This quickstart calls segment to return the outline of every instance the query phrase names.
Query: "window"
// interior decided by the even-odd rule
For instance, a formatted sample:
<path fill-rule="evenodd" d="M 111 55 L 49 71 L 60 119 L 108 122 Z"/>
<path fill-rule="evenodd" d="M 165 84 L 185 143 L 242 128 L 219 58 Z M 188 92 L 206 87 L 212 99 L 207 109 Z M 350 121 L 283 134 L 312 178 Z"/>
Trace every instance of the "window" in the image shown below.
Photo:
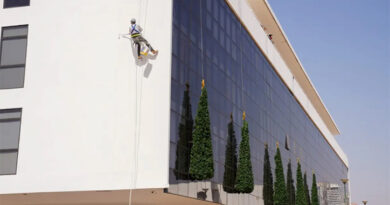
<path fill-rule="evenodd" d="M 0 50 L 0 89 L 21 88 L 24 86 L 24 79 L 26 56 L 27 46 L 27 42 L 28 26 L 26 25 L 19 26 L 3 27 L 2 30 Z"/>
<path fill-rule="evenodd" d="M 4 0 L 4 3 L 3 8 L 10 8 L 14 7 L 29 6 L 30 4 L 30 0 Z"/>
<path fill-rule="evenodd" d="M 16 174 L 17 162 L 18 151 L 19 145 L 19 140 L 21 120 L 21 116 L 22 110 L 20 109 L 6 109 L 4 110 L 0 110 L 0 175 L 9 175 Z"/>

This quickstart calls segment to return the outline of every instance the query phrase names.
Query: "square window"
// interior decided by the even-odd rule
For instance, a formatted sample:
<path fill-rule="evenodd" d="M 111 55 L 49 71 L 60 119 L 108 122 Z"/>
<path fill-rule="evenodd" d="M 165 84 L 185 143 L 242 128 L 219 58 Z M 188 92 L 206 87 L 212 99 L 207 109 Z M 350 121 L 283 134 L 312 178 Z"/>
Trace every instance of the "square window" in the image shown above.
<path fill-rule="evenodd" d="M 218 41 L 219 39 L 219 29 L 218 22 L 216 21 L 214 21 L 213 26 L 213 35 L 215 40 Z"/>
<path fill-rule="evenodd" d="M 0 175 L 9 175 L 16 174 L 17 164 L 17 159 L 19 147 L 19 142 L 21 119 L 21 115 L 22 109 L 6 109 L 4 110 L 0 110 Z"/>
<path fill-rule="evenodd" d="M 218 1 L 211 1 L 215 4 L 212 5 L 214 6 L 212 14 L 213 12 L 214 16 L 214 19 L 216 20 L 220 19 L 217 17 L 219 17 L 218 13 L 219 9 L 219 5 Z"/>
<path fill-rule="evenodd" d="M 27 41 L 28 25 L 23 25 L 21 26 L 2 27 L 2 32 L 0 50 L 0 89 L 22 88 L 24 85 L 24 78 L 26 58 L 27 46 Z"/>
<path fill-rule="evenodd" d="M 182 8 L 181 13 L 180 21 L 181 23 L 181 27 L 180 27 L 182 32 L 186 34 L 188 34 L 189 26 L 189 13 L 187 9 Z"/>
<path fill-rule="evenodd" d="M 219 34 L 220 34 L 219 38 L 220 44 L 222 48 L 225 46 L 225 36 L 223 30 L 220 30 Z"/>
<path fill-rule="evenodd" d="M 220 16 L 219 21 L 222 28 L 226 27 L 225 26 L 224 20 L 225 18 L 225 13 L 224 12 L 225 8 L 224 7 L 220 7 Z"/>
<path fill-rule="evenodd" d="M 26 48 L 27 40 L 26 38 L 24 39 L 10 39 L 2 40 L 2 44 L 1 49 L 2 47 L 1 59 L 0 66 L 15 65 L 20 65 L 25 63 L 26 55 Z"/>
<path fill-rule="evenodd" d="M 210 0 L 206 1 L 206 7 L 209 12 L 212 12 L 212 1 L 208 1 Z"/>
<path fill-rule="evenodd" d="M 4 0 L 3 8 L 11 8 L 16 7 L 29 6 L 30 4 L 30 0 Z"/>
<path fill-rule="evenodd" d="M 207 29 L 212 30 L 212 19 L 211 15 L 207 12 L 205 22 L 206 20 L 206 25 Z"/>

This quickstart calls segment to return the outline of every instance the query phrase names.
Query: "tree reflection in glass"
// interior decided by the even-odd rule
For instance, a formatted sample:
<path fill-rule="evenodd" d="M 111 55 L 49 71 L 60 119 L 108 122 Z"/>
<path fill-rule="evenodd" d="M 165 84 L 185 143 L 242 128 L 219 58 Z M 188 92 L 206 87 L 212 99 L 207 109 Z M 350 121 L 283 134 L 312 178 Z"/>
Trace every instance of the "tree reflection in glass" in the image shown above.
<path fill-rule="evenodd" d="M 176 155 L 175 170 L 174 170 L 177 179 L 189 180 L 189 175 L 190 153 L 191 153 L 192 141 L 193 121 L 191 107 L 189 89 L 189 85 L 187 81 L 186 88 L 184 92 L 182 107 L 181 114 L 181 120 L 178 129 L 179 139 L 177 144 Z"/>

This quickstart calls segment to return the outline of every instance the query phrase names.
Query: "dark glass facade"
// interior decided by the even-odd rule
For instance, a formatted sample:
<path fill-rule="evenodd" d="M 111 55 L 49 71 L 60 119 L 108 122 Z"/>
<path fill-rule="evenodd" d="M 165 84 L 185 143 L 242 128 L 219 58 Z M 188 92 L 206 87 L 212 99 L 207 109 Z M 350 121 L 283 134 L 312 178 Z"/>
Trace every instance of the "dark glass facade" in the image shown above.
<path fill-rule="evenodd" d="M 171 111 L 170 164 L 170 185 L 169 192 L 191 197 L 199 197 L 199 190 L 202 182 L 193 182 L 189 180 L 178 180 L 174 174 L 179 128 L 179 123 L 181 118 L 183 95 L 186 88 L 185 84 L 189 82 L 193 118 L 195 118 L 196 111 L 201 89 L 201 79 L 205 79 L 208 94 L 214 159 L 214 176 L 211 180 L 211 191 L 207 191 L 207 200 L 223 203 L 234 204 L 225 193 L 221 187 L 223 180 L 225 156 L 225 149 L 231 112 L 234 120 L 237 143 L 241 141 L 242 112 L 246 111 L 246 118 L 249 124 L 251 155 L 255 185 L 255 189 L 252 193 L 236 197 L 235 202 L 247 201 L 249 205 L 262 199 L 261 187 L 263 183 L 263 166 L 264 144 L 268 142 L 270 149 L 271 163 L 274 169 L 274 157 L 276 149 L 276 142 L 280 143 L 284 167 L 286 173 L 288 160 L 292 161 L 294 179 L 296 168 L 296 159 L 300 158 L 302 169 L 308 173 L 308 183 L 311 188 L 311 174 L 314 170 L 319 184 L 331 184 L 343 187 L 340 179 L 347 178 L 348 169 L 327 142 L 323 136 L 269 63 L 246 30 L 224 0 L 174 0 L 173 13 Z M 284 147 L 287 137 L 289 150 Z"/>
<path fill-rule="evenodd" d="M 25 6 L 29 6 L 30 4 L 30 0 L 4 0 L 4 4 L 3 7 L 6 8 L 18 7 Z"/>

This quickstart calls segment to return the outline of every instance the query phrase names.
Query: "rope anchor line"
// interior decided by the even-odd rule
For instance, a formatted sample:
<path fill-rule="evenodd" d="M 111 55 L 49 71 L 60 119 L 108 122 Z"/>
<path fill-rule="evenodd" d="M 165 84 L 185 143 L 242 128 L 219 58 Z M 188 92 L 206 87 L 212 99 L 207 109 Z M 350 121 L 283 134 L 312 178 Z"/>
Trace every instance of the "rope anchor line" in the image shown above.
<path fill-rule="evenodd" d="M 134 188 L 135 189 L 136 188 L 138 173 L 138 161 L 140 141 L 141 126 L 142 108 L 142 85 L 143 79 L 142 75 L 144 68 L 137 64 L 136 65 L 136 77 L 135 75 L 136 81 L 135 79 L 136 87 L 135 85 L 136 90 L 136 94 L 135 101 L 136 99 L 135 107 L 135 111 L 134 134 L 134 151 L 133 155 L 134 159 L 133 161 L 134 163 L 134 167 L 130 174 L 130 182 L 129 201 L 129 205 L 132 205 L 133 198 L 132 193 Z M 141 15 L 144 14 L 143 21 L 143 22 L 146 26 L 147 14 L 148 8 L 148 0 L 145 0 L 146 4 L 145 2 L 144 12 L 141 12 L 143 4 L 142 5 L 143 0 L 139 0 L 139 7 L 138 12 L 139 10 L 138 18 L 141 22 Z M 146 33 L 146 27 L 145 25 L 144 31 L 142 32 Z M 139 75 L 141 75 L 141 79 L 139 81 Z M 141 69 L 141 73 L 139 72 Z M 139 86 L 137 85 L 140 84 Z"/>

